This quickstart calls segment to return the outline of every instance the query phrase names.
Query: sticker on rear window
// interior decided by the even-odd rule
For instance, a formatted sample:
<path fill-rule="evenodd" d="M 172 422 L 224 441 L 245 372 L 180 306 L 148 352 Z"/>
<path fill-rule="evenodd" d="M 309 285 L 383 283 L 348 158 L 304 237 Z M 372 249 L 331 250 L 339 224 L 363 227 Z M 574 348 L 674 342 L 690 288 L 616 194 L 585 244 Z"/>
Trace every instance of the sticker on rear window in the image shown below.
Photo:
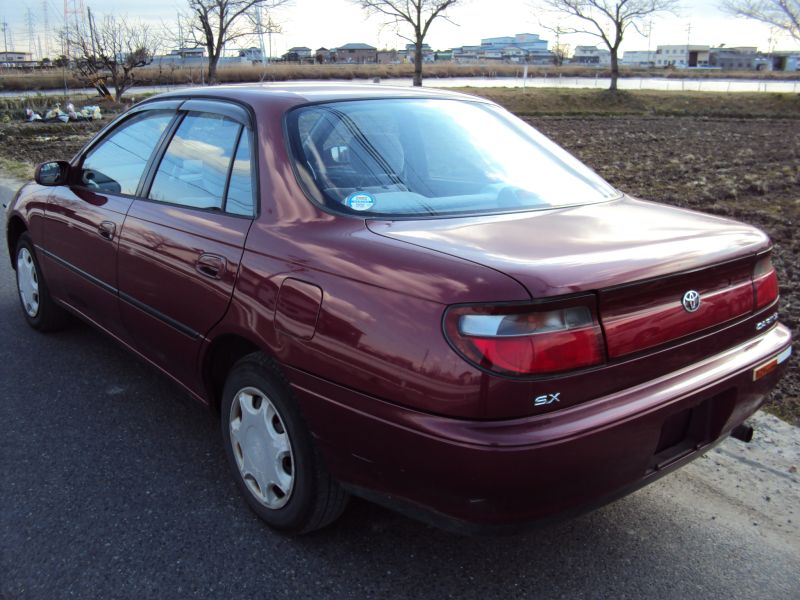
<path fill-rule="evenodd" d="M 346 206 L 357 211 L 363 211 L 371 209 L 375 203 L 374 197 L 370 194 L 363 192 L 357 192 L 348 196 L 345 202 Z"/>

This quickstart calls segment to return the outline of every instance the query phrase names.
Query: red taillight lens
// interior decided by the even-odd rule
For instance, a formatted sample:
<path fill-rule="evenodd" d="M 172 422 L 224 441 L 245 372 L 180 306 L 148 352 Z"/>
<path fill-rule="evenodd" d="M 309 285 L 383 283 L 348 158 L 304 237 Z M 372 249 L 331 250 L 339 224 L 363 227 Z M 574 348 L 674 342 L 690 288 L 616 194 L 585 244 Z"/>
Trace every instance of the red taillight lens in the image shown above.
<path fill-rule="evenodd" d="M 459 352 L 471 363 L 494 372 L 511 375 L 530 375 L 558 373 L 601 364 L 604 360 L 604 347 L 601 328 L 597 322 L 595 311 L 585 304 L 573 304 L 557 308 L 551 305 L 485 306 L 453 307 L 446 313 L 445 326 L 447 337 Z"/>
<path fill-rule="evenodd" d="M 753 283 L 756 308 L 760 308 L 769 305 L 777 299 L 779 293 L 779 289 L 776 271 L 772 265 L 770 257 L 767 256 L 758 260 L 754 268 L 753 277 Z"/>

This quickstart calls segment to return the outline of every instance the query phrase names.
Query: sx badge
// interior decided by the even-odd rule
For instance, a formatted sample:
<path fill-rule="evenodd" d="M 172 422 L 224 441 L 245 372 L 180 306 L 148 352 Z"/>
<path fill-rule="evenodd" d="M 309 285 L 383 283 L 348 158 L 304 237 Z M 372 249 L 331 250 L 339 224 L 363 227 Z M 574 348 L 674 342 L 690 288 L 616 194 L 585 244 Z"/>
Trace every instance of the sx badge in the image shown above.
<path fill-rule="evenodd" d="M 559 398 L 560 392 L 537 396 L 534 400 L 534 405 L 537 406 L 547 405 L 553 403 L 559 402 L 561 400 Z"/>

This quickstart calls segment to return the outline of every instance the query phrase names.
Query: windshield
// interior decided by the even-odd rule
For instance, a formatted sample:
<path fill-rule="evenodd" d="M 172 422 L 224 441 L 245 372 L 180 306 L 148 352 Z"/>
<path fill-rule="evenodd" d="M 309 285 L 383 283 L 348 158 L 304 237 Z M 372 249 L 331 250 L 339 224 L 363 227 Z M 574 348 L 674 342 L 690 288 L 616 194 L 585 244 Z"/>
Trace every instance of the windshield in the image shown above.
<path fill-rule="evenodd" d="M 495 106 L 476 102 L 439 99 L 380 99 L 319 104 L 294 109 L 288 116 L 288 130 L 299 173 L 308 191 L 317 202 L 340 212 L 372 217 L 464 215 L 543 209 L 604 201 L 619 196 L 618 192 L 587 167 L 525 123 Z"/>

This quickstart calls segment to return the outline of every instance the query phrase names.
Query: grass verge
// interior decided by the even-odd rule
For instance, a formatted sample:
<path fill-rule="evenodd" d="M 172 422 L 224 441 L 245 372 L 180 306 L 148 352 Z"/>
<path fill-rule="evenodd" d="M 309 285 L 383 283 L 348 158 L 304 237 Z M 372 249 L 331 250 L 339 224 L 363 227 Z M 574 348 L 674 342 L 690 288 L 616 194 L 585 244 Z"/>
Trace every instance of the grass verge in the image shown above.
<path fill-rule="evenodd" d="M 33 178 L 34 170 L 34 165 L 28 162 L 19 161 L 2 157 L 0 157 L 0 176 L 10 177 L 24 182 Z"/>
<path fill-rule="evenodd" d="M 458 91 L 486 98 L 495 102 L 519 116 L 612 116 L 616 115 L 657 116 L 676 116 L 746 118 L 800 118 L 800 95 L 789 93 L 742 93 L 694 92 L 624 91 L 611 92 L 604 90 L 573 89 L 569 90 L 532 88 L 477 88 L 465 87 Z"/>

